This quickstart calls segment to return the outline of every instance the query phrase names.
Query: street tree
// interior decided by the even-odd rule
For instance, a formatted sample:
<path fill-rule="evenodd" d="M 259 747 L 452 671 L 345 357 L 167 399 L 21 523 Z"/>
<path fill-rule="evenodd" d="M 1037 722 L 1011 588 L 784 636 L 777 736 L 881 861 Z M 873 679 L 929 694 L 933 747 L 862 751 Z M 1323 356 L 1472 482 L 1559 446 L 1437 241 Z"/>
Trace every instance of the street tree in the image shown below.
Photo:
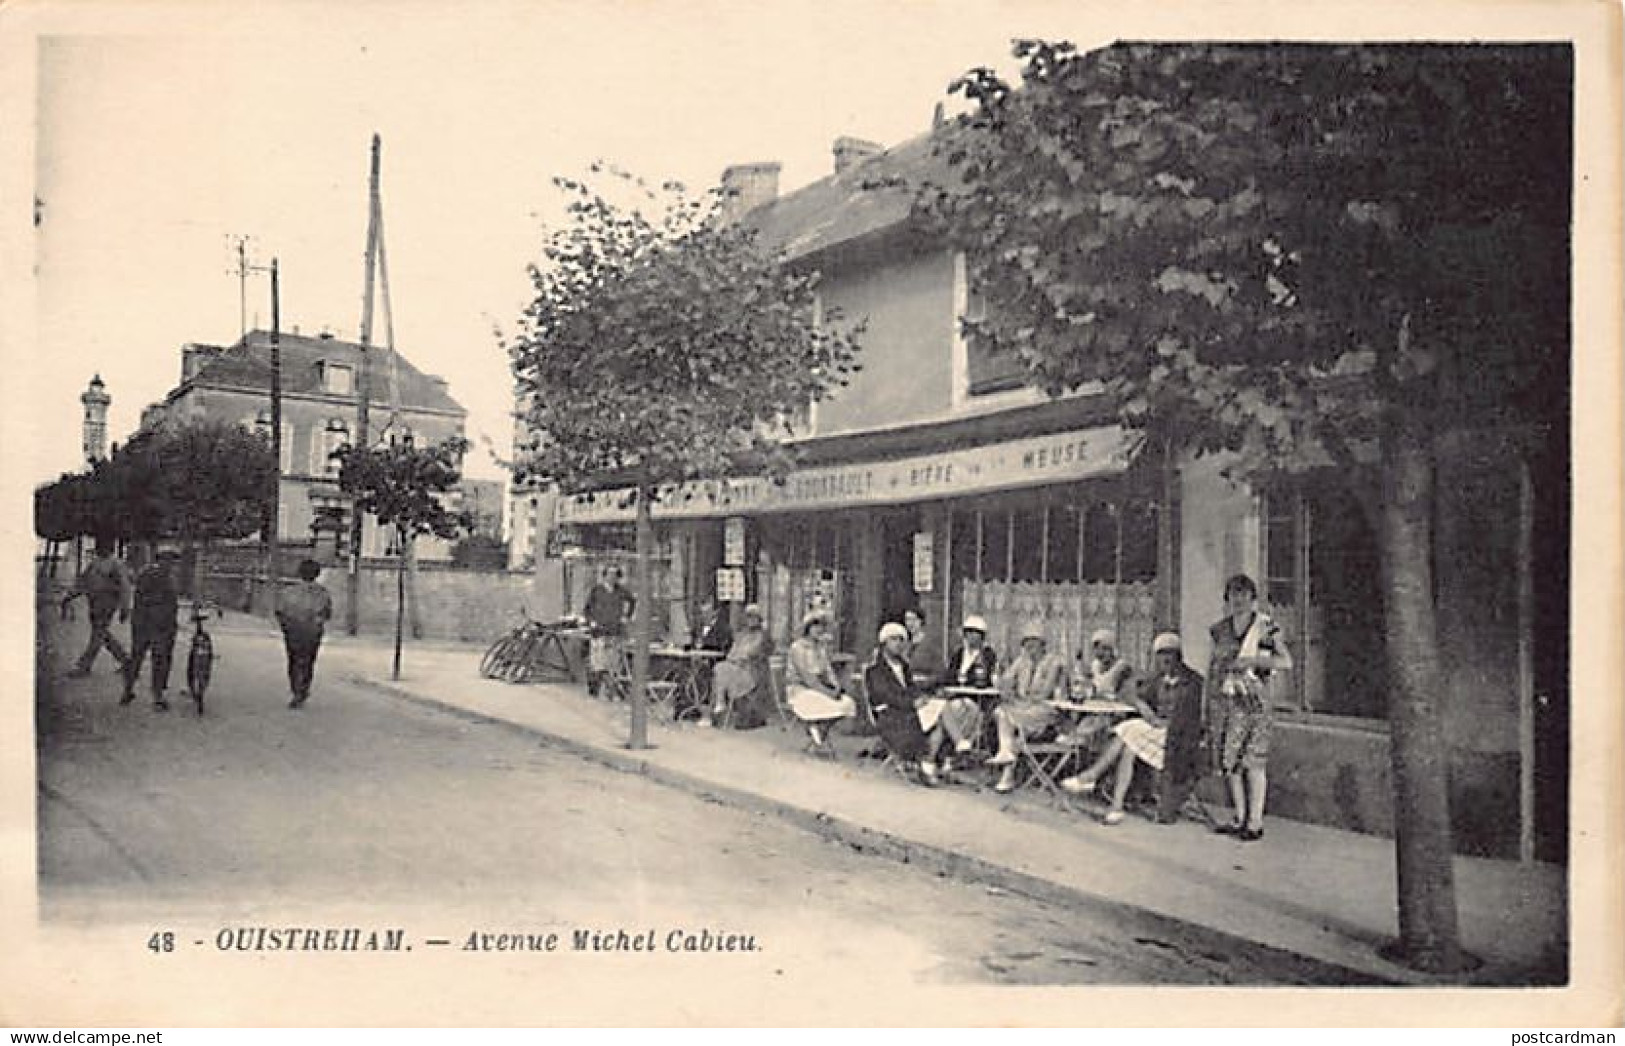
<path fill-rule="evenodd" d="M 393 678 L 400 679 L 406 596 L 406 572 L 417 538 L 429 535 L 451 540 L 472 529 L 469 513 L 448 507 L 447 497 L 461 482 L 461 461 L 470 444 L 462 437 L 453 437 L 421 448 L 406 440 L 370 448 L 343 446 L 332 455 L 340 464 L 339 483 L 342 490 L 355 498 L 355 511 L 373 514 L 381 525 L 394 527 L 398 544 L 397 601 L 392 669 Z"/>
<path fill-rule="evenodd" d="M 200 593 L 206 551 L 212 541 L 243 538 L 258 532 L 272 505 L 271 492 L 277 476 L 277 462 L 265 436 L 224 421 L 199 419 L 159 428 L 130 441 L 123 453 L 130 458 L 126 488 L 129 504 L 151 503 L 157 518 L 156 533 L 182 542 L 193 554 L 193 593 Z M 140 479 L 139 487 L 128 480 Z"/>
<path fill-rule="evenodd" d="M 630 747 L 647 746 L 645 697 L 650 634 L 652 506 L 664 492 L 688 481 L 717 482 L 744 471 L 780 477 L 789 460 L 780 440 L 792 430 L 789 420 L 843 382 L 856 365 L 858 331 L 828 310 L 820 317 L 816 274 L 798 270 L 758 244 L 750 228 L 720 219 L 721 193 L 693 195 L 674 182 L 657 187 L 600 166 L 589 180 L 554 179 L 565 195 L 568 221 L 545 242 L 542 262 L 529 268 L 535 296 L 504 345 L 510 356 L 528 436 L 515 479 L 556 484 L 565 493 L 629 487 L 637 518 Z"/>
<path fill-rule="evenodd" d="M 1035 382 L 1053 395 L 1094 385 L 1118 403 L 1124 418 L 1179 451 L 1228 454 L 1233 473 L 1248 477 L 1334 464 L 1370 513 L 1380 552 L 1392 735 L 1401 957 L 1425 969 L 1459 968 L 1438 631 L 1432 595 L 1432 514 L 1437 447 L 1444 434 L 1490 423 L 1560 419 L 1566 385 L 1571 57 L 1566 47 L 1119 45 L 1082 55 L 1065 43 L 1020 41 L 1020 85 L 978 68 L 953 85 L 971 109 L 939 138 L 943 174 L 917 193 L 917 213 L 964 251 L 986 310 L 966 330 L 1026 363 Z"/>

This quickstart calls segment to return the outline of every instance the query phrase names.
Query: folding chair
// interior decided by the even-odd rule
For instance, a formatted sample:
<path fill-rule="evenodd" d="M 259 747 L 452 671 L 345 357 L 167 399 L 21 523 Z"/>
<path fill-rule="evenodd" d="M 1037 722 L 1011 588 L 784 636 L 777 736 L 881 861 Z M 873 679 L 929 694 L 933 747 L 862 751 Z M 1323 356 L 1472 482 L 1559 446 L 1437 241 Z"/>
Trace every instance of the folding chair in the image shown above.
<path fill-rule="evenodd" d="M 646 692 L 650 711 L 675 722 L 677 692 L 680 686 L 677 682 L 650 678 L 646 684 Z M 610 673 L 606 682 L 611 692 L 610 696 L 614 700 L 628 702 L 633 691 L 633 674 L 630 654 L 623 646 L 615 671 Z"/>
<path fill-rule="evenodd" d="M 1030 741 L 1024 732 L 1017 729 L 1016 736 L 1018 765 L 1027 769 L 1027 778 L 1021 787 L 1039 790 L 1047 794 L 1050 799 L 1066 809 L 1076 809 L 1075 798 L 1059 784 L 1064 777 L 1067 765 L 1084 754 L 1089 738 L 1069 737 L 1065 740 Z"/>

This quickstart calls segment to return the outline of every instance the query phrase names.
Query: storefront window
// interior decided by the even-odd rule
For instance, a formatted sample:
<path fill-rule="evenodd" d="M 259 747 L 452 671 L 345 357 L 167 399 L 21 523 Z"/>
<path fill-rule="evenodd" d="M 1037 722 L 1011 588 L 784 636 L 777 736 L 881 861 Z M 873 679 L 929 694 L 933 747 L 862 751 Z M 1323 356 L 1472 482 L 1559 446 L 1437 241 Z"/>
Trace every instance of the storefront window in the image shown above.
<path fill-rule="evenodd" d="M 1046 513 L 1043 504 L 1032 507 L 1018 509 L 1011 513 L 1011 580 L 1019 582 L 1040 582 L 1045 580 L 1044 563 L 1046 552 Z"/>
<path fill-rule="evenodd" d="M 981 512 L 981 528 L 980 579 L 1009 581 L 1009 513 L 1000 509 Z"/>
<path fill-rule="evenodd" d="M 1050 507 L 1047 534 L 1046 579 L 1052 582 L 1074 583 L 1079 580 L 1079 539 L 1082 514 L 1076 505 L 1066 504 Z"/>

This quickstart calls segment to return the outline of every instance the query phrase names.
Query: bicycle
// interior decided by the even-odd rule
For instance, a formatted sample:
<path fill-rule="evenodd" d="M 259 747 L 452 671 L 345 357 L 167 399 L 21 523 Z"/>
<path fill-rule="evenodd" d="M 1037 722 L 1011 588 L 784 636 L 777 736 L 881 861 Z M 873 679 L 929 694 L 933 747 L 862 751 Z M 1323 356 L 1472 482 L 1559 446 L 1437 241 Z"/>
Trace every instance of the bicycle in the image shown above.
<path fill-rule="evenodd" d="M 206 601 L 193 602 L 190 616 L 194 626 L 194 630 L 187 661 L 187 686 L 198 716 L 203 716 L 205 695 L 211 679 L 214 656 L 212 641 L 204 626 L 205 619 L 212 613 L 217 617 L 222 616 L 219 607 Z"/>
<path fill-rule="evenodd" d="M 578 622 L 572 617 L 548 624 L 531 617 L 523 603 L 520 608 L 523 623 L 494 642 L 482 658 L 478 673 L 484 678 L 498 679 L 512 683 L 530 682 L 548 672 L 566 680 L 571 676 L 571 665 L 563 639 L 579 630 Z"/>

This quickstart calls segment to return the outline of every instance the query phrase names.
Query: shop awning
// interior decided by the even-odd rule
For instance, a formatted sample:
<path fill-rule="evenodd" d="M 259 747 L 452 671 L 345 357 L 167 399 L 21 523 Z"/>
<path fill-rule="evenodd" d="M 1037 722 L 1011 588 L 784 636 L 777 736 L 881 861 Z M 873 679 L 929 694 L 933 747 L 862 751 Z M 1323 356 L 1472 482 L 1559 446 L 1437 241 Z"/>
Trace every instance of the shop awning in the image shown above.
<path fill-rule="evenodd" d="M 783 485 L 755 476 L 715 483 L 689 483 L 654 506 L 655 519 L 701 518 L 888 505 L 973 495 L 1009 489 L 1069 482 L 1115 474 L 1128 468 L 1144 437 L 1114 424 L 891 459 L 801 468 L 790 473 Z M 586 524 L 630 521 L 634 515 L 627 489 L 559 498 L 555 517 L 559 524 Z"/>

